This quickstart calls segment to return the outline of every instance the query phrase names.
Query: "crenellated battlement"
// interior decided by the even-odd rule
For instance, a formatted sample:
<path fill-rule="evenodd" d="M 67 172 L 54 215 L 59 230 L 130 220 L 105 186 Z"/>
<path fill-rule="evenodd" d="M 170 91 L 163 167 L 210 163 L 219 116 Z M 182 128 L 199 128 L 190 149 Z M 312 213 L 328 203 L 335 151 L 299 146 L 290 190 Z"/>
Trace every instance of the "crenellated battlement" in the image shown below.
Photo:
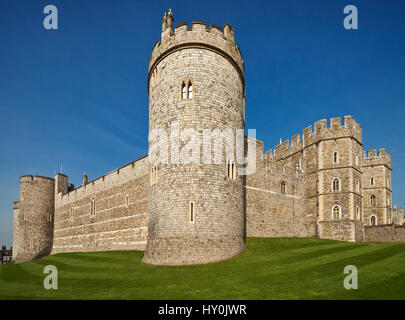
<path fill-rule="evenodd" d="M 281 173 L 293 176 L 300 175 L 300 172 L 295 168 L 275 162 L 267 151 L 264 155 L 263 153 L 264 147 L 264 143 L 261 141 L 251 137 L 246 137 L 246 139 L 250 140 L 255 142 L 256 146 L 256 163 L 259 164 L 265 165 L 267 169 L 274 173 Z"/>
<path fill-rule="evenodd" d="M 389 153 L 383 148 L 380 148 L 378 151 L 374 149 L 366 151 L 367 150 L 363 150 L 363 166 L 368 165 L 386 165 L 391 168 L 391 157 Z"/>
<path fill-rule="evenodd" d="M 266 152 L 266 158 L 267 158 L 277 161 L 298 152 L 311 145 L 320 141 L 325 140 L 350 137 L 356 140 L 360 143 L 362 143 L 362 128 L 360 124 L 355 121 L 353 117 L 349 115 L 344 117 L 343 125 L 340 117 L 332 118 L 329 121 L 329 126 L 327 120 L 325 119 L 320 120 L 302 130 L 302 134 L 297 134 L 295 135 L 289 140 L 282 141 L 280 144 Z"/>
<path fill-rule="evenodd" d="M 146 155 L 142 157 L 110 172 L 93 180 L 88 182 L 86 185 L 82 185 L 64 194 L 59 192 L 56 196 L 57 206 L 60 206 L 77 200 L 86 196 L 92 195 L 101 190 L 112 188 L 113 186 L 122 184 L 129 181 L 135 177 L 139 177 L 149 173 L 149 163 L 148 156 Z"/>
<path fill-rule="evenodd" d="M 244 86 L 244 64 L 241 52 L 239 48 L 235 43 L 235 39 L 234 30 L 230 24 L 226 23 L 223 28 L 211 24 L 208 29 L 205 21 L 193 21 L 190 28 L 185 21 L 176 25 L 173 31 L 173 23 L 174 19 L 170 10 L 168 15 L 166 12 L 162 22 L 162 33 L 161 40 L 157 41 L 152 51 L 149 62 L 148 89 L 152 71 L 159 62 L 165 57 L 171 53 L 186 48 L 203 48 L 217 52 L 229 60 L 237 68 Z"/>
<path fill-rule="evenodd" d="M 49 182 L 53 183 L 54 181 L 54 179 L 49 177 L 34 175 L 24 175 L 20 177 L 20 183 L 28 182 L 41 181 L 45 182 Z"/>

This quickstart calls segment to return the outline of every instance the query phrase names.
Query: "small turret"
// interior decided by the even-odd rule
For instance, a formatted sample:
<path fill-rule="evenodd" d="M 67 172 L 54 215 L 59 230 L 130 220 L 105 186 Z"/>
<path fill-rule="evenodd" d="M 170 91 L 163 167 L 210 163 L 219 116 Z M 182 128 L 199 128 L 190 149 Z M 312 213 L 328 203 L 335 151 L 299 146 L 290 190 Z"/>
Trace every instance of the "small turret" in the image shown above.
<path fill-rule="evenodd" d="M 173 24 L 174 20 L 171 9 L 169 9 L 168 13 L 165 12 L 162 21 L 162 40 L 168 37 L 173 34 Z"/>
<path fill-rule="evenodd" d="M 231 25 L 227 22 L 224 26 L 223 28 L 224 30 L 224 35 L 227 41 L 228 41 L 233 45 L 235 45 L 235 37 L 234 30 Z"/>
<path fill-rule="evenodd" d="M 55 195 L 57 195 L 60 193 L 63 195 L 69 192 L 68 176 L 64 174 L 60 173 L 57 173 L 54 178 L 55 182 Z"/>
<path fill-rule="evenodd" d="M 83 180 L 82 186 L 83 184 L 83 186 L 87 185 L 88 181 L 87 173 L 85 172 L 84 171 Z"/>

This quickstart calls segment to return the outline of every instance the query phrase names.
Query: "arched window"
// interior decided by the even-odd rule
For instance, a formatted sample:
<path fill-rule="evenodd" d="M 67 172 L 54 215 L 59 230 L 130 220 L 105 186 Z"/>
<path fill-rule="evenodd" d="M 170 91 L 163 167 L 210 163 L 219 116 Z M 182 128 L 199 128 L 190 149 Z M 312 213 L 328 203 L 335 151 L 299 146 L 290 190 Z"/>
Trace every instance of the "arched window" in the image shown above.
<path fill-rule="evenodd" d="M 192 99 L 193 96 L 192 85 L 191 81 L 189 81 L 188 86 L 188 99 Z"/>
<path fill-rule="evenodd" d="M 338 178 L 334 178 L 332 182 L 332 191 L 339 191 L 340 189 L 340 179 Z"/>
<path fill-rule="evenodd" d="M 333 163 L 337 164 L 339 161 L 339 157 L 338 152 L 334 152 L 333 157 Z"/>
<path fill-rule="evenodd" d="M 182 99 L 187 99 L 187 92 L 186 85 L 183 81 L 182 86 Z"/>
<path fill-rule="evenodd" d="M 370 180 L 370 185 L 373 186 L 374 186 L 375 180 L 374 176 L 373 178 L 372 176 Z"/>
<path fill-rule="evenodd" d="M 375 195 L 371 195 L 370 200 L 371 206 L 376 206 L 376 199 Z"/>
<path fill-rule="evenodd" d="M 375 226 L 376 226 L 377 222 L 377 220 L 375 216 L 371 216 L 370 221 L 370 225 Z"/>
<path fill-rule="evenodd" d="M 356 166 L 360 165 L 359 164 L 359 159 L 358 155 L 356 155 L 355 162 Z"/>
<path fill-rule="evenodd" d="M 332 212 L 332 219 L 340 219 L 341 213 L 341 211 L 340 206 L 337 205 L 333 207 Z"/>
<path fill-rule="evenodd" d="M 387 201 L 387 205 L 390 206 L 390 198 L 388 196 Z"/>
<path fill-rule="evenodd" d="M 358 206 L 357 205 L 356 210 L 357 220 L 361 220 L 360 207 Z"/>
<path fill-rule="evenodd" d="M 283 181 L 281 183 L 281 192 L 282 194 L 286 194 L 286 183 L 287 182 Z"/>
<path fill-rule="evenodd" d="M 236 180 L 236 166 L 234 162 L 235 161 L 228 160 L 227 167 L 227 174 L 228 178 L 235 180 Z"/>

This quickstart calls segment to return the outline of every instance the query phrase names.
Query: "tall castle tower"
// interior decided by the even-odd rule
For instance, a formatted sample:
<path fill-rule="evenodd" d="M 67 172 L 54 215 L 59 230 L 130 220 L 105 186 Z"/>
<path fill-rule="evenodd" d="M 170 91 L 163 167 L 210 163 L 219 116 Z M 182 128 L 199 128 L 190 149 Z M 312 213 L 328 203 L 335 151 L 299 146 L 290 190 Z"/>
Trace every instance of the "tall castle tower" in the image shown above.
<path fill-rule="evenodd" d="M 29 261 L 49 255 L 52 249 L 53 230 L 54 196 L 55 180 L 47 177 L 26 175 L 20 178 L 20 201 L 13 204 L 14 213 L 13 261 L 20 262 Z"/>
<path fill-rule="evenodd" d="M 298 134 L 292 137 L 290 146 L 289 139 L 283 142 L 275 148 L 274 155 L 270 149 L 270 156 L 276 161 L 302 170 L 304 175 L 304 184 L 305 210 L 309 219 L 308 228 L 310 236 L 349 241 L 362 241 L 363 237 L 362 227 L 362 155 L 361 151 L 362 145 L 362 127 L 350 116 L 345 116 L 343 125 L 340 118 L 331 118 L 329 126 L 326 119 L 320 120 L 303 130 L 302 137 Z"/>
<path fill-rule="evenodd" d="M 363 241 L 362 222 L 362 191 L 361 187 L 362 175 L 362 128 L 351 116 L 345 116 L 343 126 L 340 118 L 331 118 L 329 129 L 326 120 L 318 121 L 314 128 L 321 135 L 317 146 L 318 151 L 317 186 L 319 237 L 348 241 Z"/>
<path fill-rule="evenodd" d="M 150 136 L 157 130 L 163 130 L 169 137 L 167 141 L 160 140 L 161 145 L 168 146 L 168 163 L 152 163 L 149 196 L 148 235 L 147 246 L 143 261 L 147 263 L 173 265 L 206 263 L 230 258 L 237 255 L 245 249 L 245 224 L 244 177 L 235 175 L 236 163 L 231 175 L 228 159 L 223 151 L 221 163 L 214 163 L 212 150 L 210 164 L 198 141 L 189 141 L 184 135 L 185 130 L 197 132 L 202 143 L 203 130 L 235 130 L 245 128 L 244 112 L 245 92 L 244 66 L 240 50 L 235 44 L 234 31 L 228 23 L 223 29 L 213 25 L 206 29 L 206 22 L 194 21 L 191 28 L 185 23 L 177 24 L 173 31 L 173 17 L 170 9 L 163 17 L 161 40 L 157 42 L 152 52 L 149 63 L 148 89 L 149 93 L 149 126 Z M 198 148 L 192 148 L 193 154 L 186 148 L 194 144 Z M 184 162 L 186 155 L 190 156 L 188 163 Z M 149 146 L 151 152 L 152 141 Z"/>
<path fill-rule="evenodd" d="M 392 223 L 391 210 L 391 157 L 385 149 L 379 149 L 379 153 L 375 150 L 363 151 L 363 195 L 364 221 L 365 225 L 375 225 L 388 224 Z"/>

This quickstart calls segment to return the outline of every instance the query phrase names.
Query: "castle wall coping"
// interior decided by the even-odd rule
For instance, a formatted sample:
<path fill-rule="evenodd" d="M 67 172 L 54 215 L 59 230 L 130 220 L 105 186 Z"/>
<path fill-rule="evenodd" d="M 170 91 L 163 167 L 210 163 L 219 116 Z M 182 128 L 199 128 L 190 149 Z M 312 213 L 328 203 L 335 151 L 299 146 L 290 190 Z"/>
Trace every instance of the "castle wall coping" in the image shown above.
<path fill-rule="evenodd" d="M 68 177 L 66 174 L 60 173 L 56 173 L 55 176 L 62 175 L 60 176 Z"/>
<path fill-rule="evenodd" d="M 206 27 L 207 23 L 205 21 L 201 20 L 194 20 L 193 19 L 192 24 L 198 24 L 205 25 Z"/>
<path fill-rule="evenodd" d="M 102 179 L 102 178 L 107 176 L 116 172 L 119 174 L 119 171 L 143 159 L 148 157 L 148 155 L 145 155 L 141 157 L 122 166 L 109 172 L 102 176 L 96 178 L 88 182 L 87 185 L 92 183 L 96 181 L 97 180 Z M 79 187 L 71 191 L 74 191 L 78 189 L 83 186 L 79 186 Z"/>
<path fill-rule="evenodd" d="M 175 25 L 175 29 L 183 26 L 187 26 L 187 22 L 185 21 L 183 22 L 182 22 L 178 24 Z M 160 41 L 159 39 L 158 41 Z"/>
<path fill-rule="evenodd" d="M 210 27 L 211 29 L 214 28 L 220 31 L 222 35 L 223 30 L 222 29 L 222 28 L 214 24 L 210 24 Z"/>
<path fill-rule="evenodd" d="M 82 185 L 73 190 L 72 190 L 65 194 L 60 193 L 57 195 L 59 200 L 63 200 L 71 198 L 72 194 L 74 196 L 78 195 L 80 196 L 83 194 L 79 194 L 77 193 L 83 190 L 83 193 L 90 192 L 91 192 L 92 187 L 94 187 L 99 181 L 103 183 L 107 177 L 114 175 L 112 174 L 117 174 L 119 175 L 121 170 L 125 170 L 131 166 L 134 167 L 135 163 L 139 162 L 143 160 L 147 159 L 148 155 L 145 155 L 118 168 L 111 171 L 106 174 L 88 182 L 86 185 Z"/>
<path fill-rule="evenodd" d="M 20 182 L 29 180 L 31 181 L 35 181 L 36 179 L 43 180 L 48 180 L 55 181 L 55 179 L 53 178 L 48 177 L 44 176 L 34 175 L 24 175 L 20 177 Z"/>

